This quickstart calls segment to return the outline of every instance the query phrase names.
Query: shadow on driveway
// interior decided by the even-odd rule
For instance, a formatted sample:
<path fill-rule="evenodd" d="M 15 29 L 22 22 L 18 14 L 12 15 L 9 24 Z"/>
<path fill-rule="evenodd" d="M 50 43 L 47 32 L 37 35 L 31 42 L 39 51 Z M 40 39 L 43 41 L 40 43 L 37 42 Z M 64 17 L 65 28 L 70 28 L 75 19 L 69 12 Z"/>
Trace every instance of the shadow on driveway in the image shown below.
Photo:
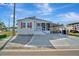
<path fill-rule="evenodd" d="M 17 43 L 25 45 L 26 44 L 30 41 L 33 35 L 18 35 L 15 39 L 10 42 L 15 43 Z"/>

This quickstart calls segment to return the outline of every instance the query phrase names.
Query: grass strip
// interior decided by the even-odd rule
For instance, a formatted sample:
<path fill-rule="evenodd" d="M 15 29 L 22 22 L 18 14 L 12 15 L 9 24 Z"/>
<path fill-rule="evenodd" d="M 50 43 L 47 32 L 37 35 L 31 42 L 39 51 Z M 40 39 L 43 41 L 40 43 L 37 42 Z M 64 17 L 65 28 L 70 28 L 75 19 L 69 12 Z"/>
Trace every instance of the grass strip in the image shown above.
<path fill-rule="evenodd" d="M 79 33 L 69 33 L 69 35 L 79 37 Z"/>

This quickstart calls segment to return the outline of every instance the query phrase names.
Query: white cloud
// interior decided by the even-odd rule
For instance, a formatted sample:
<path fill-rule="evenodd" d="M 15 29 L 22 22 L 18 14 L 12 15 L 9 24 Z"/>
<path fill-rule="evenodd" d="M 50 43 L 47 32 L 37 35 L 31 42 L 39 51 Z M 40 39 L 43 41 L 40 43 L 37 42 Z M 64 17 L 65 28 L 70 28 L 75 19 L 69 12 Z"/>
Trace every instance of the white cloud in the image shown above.
<path fill-rule="evenodd" d="M 59 21 L 68 22 L 78 22 L 79 20 L 79 14 L 74 12 L 68 12 L 70 13 L 62 14 L 58 15 L 58 18 L 61 20 Z"/>
<path fill-rule="evenodd" d="M 34 11 L 33 11 L 21 8 L 16 8 L 16 13 L 17 19 L 23 18 L 31 16 L 35 16 L 34 12 L 35 13 Z"/>
<path fill-rule="evenodd" d="M 30 10 L 26 10 L 21 8 L 16 8 L 16 12 L 26 12 L 24 11 L 29 12 L 30 12 Z"/>
<path fill-rule="evenodd" d="M 10 3 L 9 6 L 13 7 L 13 3 Z"/>
<path fill-rule="evenodd" d="M 0 3 L 0 5 L 7 6 L 13 6 L 13 4 L 11 3 Z"/>
<path fill-rule="evenodd" d="M 20 8 L 16 8 L 16 12 L 20 14 L 30 14 L 30 15 L 34 13 L 33 11 Z"/>
<path fill-rule="evenodd" d="M 0 5 L 7 5 L 4 3 L 0 3 Z"/>
<path fill-rule="evenodd" d="M 72 3 L 68 4 L 67 4 L 60 7 L 54 9 L 55 11 L 61 9 L 69 7 L 73 5 Z"/>
<path fill-rule="evenodd" d="M 42 3 L 44 4 L 40 3 L 42 4 L 34 4 L 39 10 L 36 12 L 42 15 L 47 15 L 51 14 L 51 13 L 53 10 L 49 5 L 48 3 Z"/>
<path fill-rule="evenodd" d="M 6 6 L 10 9 L 12 10 L 13 8 L 13 3 L 0 3 L 1 6 Z"/>
<path fill-rule="evenodd" d="M 64 5 L 62 6 L 57 8 L 51 7 L 50 7 L 48 3 L 42 3 L 38 4 L 34 4 L 39 10 L 36 12 L 42 15 L 49 15 L 53 12 L 60 9 L 69 7 L 73 5 L 74 4 L 70 4 Z"/>

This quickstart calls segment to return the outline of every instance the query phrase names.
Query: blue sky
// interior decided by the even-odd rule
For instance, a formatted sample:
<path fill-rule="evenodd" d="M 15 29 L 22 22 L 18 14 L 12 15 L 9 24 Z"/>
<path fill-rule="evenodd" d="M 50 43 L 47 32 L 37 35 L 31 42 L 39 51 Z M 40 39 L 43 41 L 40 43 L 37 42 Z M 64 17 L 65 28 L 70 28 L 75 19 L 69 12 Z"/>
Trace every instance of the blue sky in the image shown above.
<path fill-rule="evenodd" d="M 43 4 L 39 3 L 24 3 L 26 4 L 21 3 L 20 4 L 16 4 L 16 20 L 19 19 L 25 18 L 31 16 L 35 16 L 42 19 L 54 22 L 55 23 L 63 24 L 67 24 L 75 22 L 78 22 L 79 20 L 79 4 L 75 3 L 69 3 L 71 4 L 67 3 L 41 3 Z M 9 20 L 10 22 L 11 27 L 12 25 L 12 20 L 13 14 L 12 16 L 13 11 L 12 13 L 13 9 L 13 4 L 0 4 L 0 20 L 4 22 L 6 25 L 7 27 L 9 24 Z"/>

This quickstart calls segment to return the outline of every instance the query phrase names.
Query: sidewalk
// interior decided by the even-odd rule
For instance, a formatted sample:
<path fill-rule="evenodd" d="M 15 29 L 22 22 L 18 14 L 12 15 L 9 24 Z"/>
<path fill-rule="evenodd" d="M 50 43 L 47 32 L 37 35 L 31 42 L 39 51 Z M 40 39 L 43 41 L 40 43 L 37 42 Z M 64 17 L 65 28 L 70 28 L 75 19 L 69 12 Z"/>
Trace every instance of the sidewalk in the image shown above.
<path fill-rule="evenodd" d="M 8 38 L 3 39 L 5 40 L 0 40 L 0 49 L 8 40 L 12 37 L 8 37 Z"/>

